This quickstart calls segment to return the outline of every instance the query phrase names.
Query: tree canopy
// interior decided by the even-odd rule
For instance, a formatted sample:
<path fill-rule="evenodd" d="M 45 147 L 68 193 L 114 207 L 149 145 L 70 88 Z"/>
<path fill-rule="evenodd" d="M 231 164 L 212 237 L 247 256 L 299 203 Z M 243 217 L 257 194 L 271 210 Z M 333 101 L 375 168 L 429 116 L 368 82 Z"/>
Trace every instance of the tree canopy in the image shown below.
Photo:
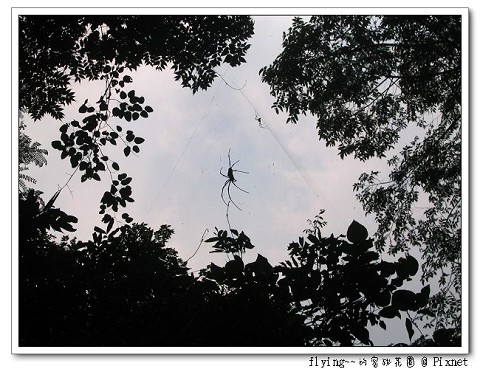
<path fill-rule="evenodd" d="M 270 85 L 272 95 L 277 99 L 272 108 L 288 112 L 290 122 L 297 122 L 299 114 L 310 113 L 317 117 L 318 136 L 329 145 L 338 145 L 340 156 L 352 154 L 363 160 L 376 156 L 383 156 L 398 140 L 400 131 L 412 122 L 423 126 L 428 124 L 425 120 L 425 113 L 442 112 L 442 125 L 446 139 L 459 129 L 461 96 L 461 24 L 459 16 L 314 16 L 308 23 L 300 18 L 294 19 L 293 25 L 284 36 L 283 51 L 271 65 L 261 70 L 262 80 Z"/>
<path fill-rule="evenodd" d="M 19 108 L 37 121 L 47 113 L 57 120 L 63 120 L 63 107 L 73 102 L 75 97 L 72 87 L 73 81 L 90 80 L 101 80 L 105 82 L 105 89 L 101 96 L 82 102 L 78 108 L 79 117 L 68 122 L 63 122 L 59 128 L 59 140 L 52 141 L 52 147 L 60 151 L 62 160 L 68 158 L 73 169 L 82 172 L 81 181 L 93 180 L 100 181 L 102 173 L 109 172 L 111 185 L 101 198 L 100 213 L 106 228 L 97 227 L 98 237 L 112 229 L 115 221 L 115 213 L 134 200 L 130 183 L 132 178 L 120 170 L 119 160 L 108 156 L 108 145 L 122 144 L 125 157 L 140 152 L 140 144 L 146 140 L 135 135 L 133 130 L 126 130 L 119 124 L 111 122 L 111 118 L 128 122 L 147 117 L 154 111 L 133 88 L 126 87 L 134 81 L 127 71 L 133 71 L 142 65 L 152 66 L 159 70 L 171 67 L 174 71 L 175 79 L 194 92 L 208 88 L 216 76 L 215 68 L 224 63 L 235 66 L 245 62 L 244 56 L 249 47 L 246 40 L 253 34 L 253 20 L 246 16 L 52 16 L 29 15 L 19 17 Z M 134 221 L 125 211 L 121 218 L 127 222 Z"/>
<path fill-rule="evenodd" d="M 27 191 L 28 189 L 26 182 L 36 183 L 35 178 L 20 172 L 28 170 L 29 165 L 33 163 L 37 166 L 42 166 L 47 164 L 46 155 L 48 155 L 48 150 L 40 148 L 40 143 L 36 142 L 32 143 L 32 139 L 24 133 L 25 125 L 22 120 L 22 114 L 19 121 L 19 135 L 18 139 L 19 145 L 19 158 L 18 162 L 19 168 L 19 191 Z"/>
<path fill-rule="evenodd" d="M 374 214 L 379 227 L 375 235 L 377 248 L 395 253 L 419 247 L 423 256 L 423 279 L 428 280 L 435 276 L 439 277 L 442 288 L 436 299 L 437 324 L 453 324 L 459 327 L 461 286 L 461 62 L 461 17 L 448 15 L 390 16 L 314 16 L 308 21 L 296 17 L 291 28 L 284 35 L 283 50 L 273 63 L 260 71 L 263 80 L 270 85 L 271 93 L 275 98 L 273 109 L 288 112 L 288 122 L 298 122 L 298 115 L 309 113 L 316 117 L 319 138 L 329 146 L 337 145 L 340 157 L 352 155 L 361 160 L 392 155 L 388 161 L 391 171 L 387 180 L 378 172 L 364 173 L 354 187 L 366 212 Z M 396 146 L 403 130 L 412 124 L 424 129 L 425 137 L 417 137 L 397 154 L 391 155 L 390 150 Z M 422 217 L 415 217 L 414 213 L 421 197 L 428 197 L 428 203 Z"/>
<path fill-rule="evenodd" d="M 372 345 L 369 328 L 378 326 L 386 331 L 389 319 L 401 319 L 411 345 L 460 345 L 461 290 L 461 100 L 460 96 L 461 22 L 457 16 L 313 16 L 309 22 L 297 17 L 284 37 L 283 51 L 272 64 L 259 72 L 276 99 L 273 109 L 287 111 L 289 122 L 297 123 L 299 114 L 312 113 L 317 119 L 318 136 L 330 146 L 337 145 L 341 158 L 352 154 L 360 160 L 388 156 L 407 126 L 416 125 L 427 132 L 387 160 L 392 169 L 388 180 L 380 179 L 380 172 L 364 173 L 354 187 L 366 212 L 375 214 L 379 230 L 370 238 L 367 229 L 354 219 L 344 235 L 325 237 L 321 231 L 326 223 L 320 213 L 301 236 L 287 247 L 289 259 L 274 265 L 260 253 L 253 262 L 246 263 L 243 256 L 255 247 L 247 234 L 230 226 L 227 230 L 218 229 L 205 242 L 212 245 L 212 252 L 225 254 L 225 265 L 210 264 L 194 275 L 174 249 L 166 246 L 175 230 L 168 224 L 155 230 L 123 213 L 124 225 L 116 223 L 114 214 L 133 200 L 132 177 L 120 170 L 118 159 L 108 156 L 107 146 L 121 144 L 125 157 L 138 152 L 145 139 L 121 124 L 148 117 L 154 110 L 133 87 L 133 72 L 142 65 L 173 69 L 177 81 L 194 92 L 209 87 L 217 75 L 215 68 L 224 63 L 234 66 L 244 63 L 253 29 L 252 18 L 244 16 L 23 16 L 19 18 L 20 110 L 37 120 L 49 115 L 59 122 L 59 138 L 51 144 L 85 180 L 99 180 L 104 172 L 112 182 L 101 198 L 100 211 L 105 226 L 96 226 L 91 240 L 56 239 L 53 232 L 73 232 L 77 218 L 64 212 L 53 204 L 61 189 L 45 205 L 40 192 L 21 186 L 19 193 L 19 337 L 21 346 L 332 346 Z M 78 103 L 78 117 L 64 121 L 64 108 L 75 101 L 74 81 L 101 80 L 106 84 L 102 94 Z M 29 164 L 44 165 L 46 151 L 20 131 L 20 169 L 25 170 Z M 415 218 L 413 211 L 424 194 L 429 202 L 423 218 Z M 428 281 L 439 277 L 440 293 L 432 296 Z M 422 288 L 408 287 L 422 266 Z M 412 254 L 413 248 L 421 249 L 421 263 Z M 394 255 L 391 262 L 384 257 L 387 250 Z M 432 328 L 433 335 L 424 334 L 423 327 Z M 26 175 L 22 180 L 35 181 Z"/>
<path fill-rule="evenodd" d="M 171 226 L 163 225 L 156 232 L 144 224 L 123 225 L 99 241 L 79 241 L 65 237 L 60 242 L 46 232 L 49 227 L 71 231 L 76 219 L 56 208 L 41 205 L 39 194 L 32 190 L 20 196 L 22 232 L 19 247 L 20 266 L 19 281 L 19 337 L 21 346 L 184 346 L 235 347 L 373 345 L 367 327 L 378 325 L 385 330 L 387 320 L 402 318 L 412 344 L 424 343 L 425 336 L 412 340 L 422 315 L 432 313 L 426 308 L 430 295 L 430 285 L 417 292 L 400 287 L 418 272 L 418 262 L 411 255 L 393 262 L 382 261 L 378 252 L 373 251 L 373 241 L 360 223 L 353 221 L 344 236 L 323 237 L 319 228 L 315 226 L 288 247 L 291 258 L 273 267 L 260 253 L 253 262 L 244 263 L 242 255 L 254 247 L 244 232 L 217 230 L 216 236 L 205 241 L 214 244 L 212 252 L 224 252 L 230 259 L 222 266 L 211 263 L 196 276 L 188 272 L 186 264 L 167 243 L 173 233 Z M 430 339 L 429 345 L 456 344 L 450 332 L 440 332 L 436 340 Z"/>
<path fill-rule="evenodd" d="M 143 64 L 152 66 L 159 70 L 171 67 L 184 87 L 191 88 L 193 92 L 210 86 L 216 75 L 214 68 L 225 62 L 235 67 L 245 61 L 244 56 L 249 47 L 246 41 L 253 33 L 253 20 L 245 16 L 110 16 L 103 15 L 77 16 L 28 15 L 19 17 L 19 107 L 26 110 L 36 121 L 48 113 L 56 119 L 63 118 L 63 106 L 74 102 L 74 93 L 71 87 L 72 80 L 109 80 L 113 87 L 123 84 L 111 82 L 124 69 L 135 70 Z"/>

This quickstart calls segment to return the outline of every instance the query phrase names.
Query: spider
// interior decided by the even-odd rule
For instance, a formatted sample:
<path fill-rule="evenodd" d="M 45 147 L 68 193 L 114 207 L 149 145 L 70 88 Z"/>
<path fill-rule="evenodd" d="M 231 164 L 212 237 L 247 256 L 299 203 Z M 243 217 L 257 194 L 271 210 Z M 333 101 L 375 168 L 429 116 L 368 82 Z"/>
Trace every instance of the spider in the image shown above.
<path fill-rule="evenodd" d="M 234 172 L 238 172 L 248 174 L 248 172 L 233 169 L 234 165 L 235 165 L 240 161 L 238 160 L 232 164 L 230 156 L 230 148 L 228 154 L 229 163 L 229 167 L 226 175 L 222 172 L 223 166 L 220 170 L 220 174 L 227 179 L 224 184 L 221 191 L 221 197 L 224 202 L 228 207 L 230 202 L 234 204 L 237 209 L 242 210 L 236 203 L 232 200 L 230 192 L 230 187 L 232 184 L 240 190 L 246 193 L 248 193 L 247 191 L 241 188 L 235 184 L 236 180 L 234 176 Z M 225 187 L 227 191 L 229 202 L 226 201 L 224 195 Z"/>

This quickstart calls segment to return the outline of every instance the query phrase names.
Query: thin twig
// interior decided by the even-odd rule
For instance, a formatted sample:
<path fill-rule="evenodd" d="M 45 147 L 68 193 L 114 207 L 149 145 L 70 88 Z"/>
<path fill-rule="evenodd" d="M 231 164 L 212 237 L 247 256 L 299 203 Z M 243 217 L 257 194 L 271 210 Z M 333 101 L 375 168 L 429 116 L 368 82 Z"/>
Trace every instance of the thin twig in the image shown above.
<path fill-rule="evenodd" d="M 226 217 L 230 232 L 232 229 L 229 219 L 229 206 L 231 201 L 230 200 L 227 204 Z"/>
<path fill-rule="evenodd" d="M 197 248 L 193 254 L 193 255 L 188 258 L 185 262 L 186 263 L 196 255 L 200 248 L 204 240 L 204 238 L 206 234 L 209 230 L 210 229 L 206 228 L 203 233 L 201 237 L 200 243 L 199 244 Z"/>

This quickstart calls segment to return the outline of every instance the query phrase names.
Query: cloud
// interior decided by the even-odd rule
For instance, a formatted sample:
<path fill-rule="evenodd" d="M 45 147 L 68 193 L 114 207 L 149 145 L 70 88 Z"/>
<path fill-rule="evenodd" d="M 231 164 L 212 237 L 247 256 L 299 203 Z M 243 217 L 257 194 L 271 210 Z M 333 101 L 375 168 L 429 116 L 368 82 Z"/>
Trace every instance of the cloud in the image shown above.
<path fill-rule="evenodd" d="M 126 210 L 138 222 L 145 222 L 155 229 L 165 223 L 172 225 L 176 232 L 170 243 L 185 260 L 195 251 L 206 228 L 211 236 L 215 226 L 227 229 L 226 207 L 221 198 L 221 191 L 226 179 L 219 174 L 220 168 L 226 171 L 229 165 L 227 155 L 230 148 L 232 162 L 239 161 L 235 168 L 249 172 L 236 174 L 237 184 L 250 193 L 244 193 L 231 186 L 231 197 L 243 210 L 230 207 L 229 216 L 232 227 L 246 232 L 257 246 L 251 257 L 259 252 L 277 262 L 287 257 L 286 247 L 307 227 L 307 219 L 313 219 L 321 208 L 327 209 L 325 219 L 330 222 L 332 231 L 345 232 L 350 221 L 354 200 L 351 192 L 352 176 L 356 163 L 345 161 L 340 163 L 335 151 L 318 142 L 314 118 L 302 118 L 297 125 L 285 124 L 286 114 L 277 115 L 271 108 L 273 101 L 267 85 L 262 83 L 258 74 L 260 68 L 272 62 L 281 49 L 282 33 L 288 27 L 291 17 L 255 17 L 256 31 L 247 58 L 247 63 L 237 68 L 223 67 L 218 69 L 225 80 L 218 78 L 208 91 L 200 91 L 194 95 L 174 80 L 171 70 L 159 71 L 144 66 L 131 73 L 134 82 L 129 87 L 145 98 L 154 109 L 148 118 L 128 123 L 112 120 L 112 124 L 119 124 L 145 139 L 137 156 L 123 157 L 121 147 L 109 149 L 121 166 L 121 172 L 127 172 L 133 179 L 132 184 L 134 201 Z M 78 234 L 80 238 L 89 238 L 94 225 L 99 224 L 98 205 L 102 194 L 109 186 L 106 175 L 101 183 L 80 183 L 78 176 L 69 183 L 72 195 L 66 192 L 59 197 L 58 205 L 79 217 Z M 48 166 L 34 173 L 45 193 L 52 193 L 65 182 L 72 170 L 68 162 L 59 160 L 57 151 L 50 149 Z M 33 137 L 46 145 L 58 135 L 58 127 L 46 119 L 38 124 L 39 129 L 30 131 Z M 77 102 L 96 99 L 103 91 L 102 82 L 76 84 Z M 190 264 L 195 268 L 205 267 L 212 260 L 220 261 L 226 256 L 209 254 L 209 245 L 204 245 Z M 68 120 L 77 116 L 78 103 L 66 109 Z M 258 116 L 262 118 L 262 125 L 256 120 Z"/>
<path fill-rule="evenodd" d="M 227 153 L 230 149 L 232 162 L 239 161 L 235 168 L 249 173 L 237 173 L 237 184 L 250 193 L 231 187 L 231 197 L 243 210 L 230 207 L 229 214 L 232 227 L 245 231 L 258 247 L 256 251 L 273 258 L 272 263 L 287 258 L 286 245 L 298 237 L 307 226 L 307 219 L 313 219 L 320 209 L 326 209 L 327 232 L 344 233 L 353 216 L 362 223 L 363 213 L 353 194 L 351 186 L 365 168 L 357 161 L 348 159 L 341 161 L 335 150 L 318 141 L 315 118 L 302 116 L 298 124 L 286 124 L 286 114 L 277 115 L 271 108 L 273 100 L 269 93 L 269 87 L 261 82 L 258 72 L 260 68 L 271 63 L 281 50 L 282 32 L 288 28 L 291 17 L 255 17 L 255 33 L 247 58 L 247 63 L 237 68 L 221 67 L 218 71 L 224 79 L 218 78 L 207 91 L 200 91 L 195 95 L 175 81 L 171 70 L 158 71 L 149 67 L 142 67 L 131 73 L 134 82 L 127 88 L 134 89 L 155 109 L 148 118 L 128 123 L 112 119 L 111 124 L 119 124 L 145 139 L 139 154 L 124 158 L 121 146 L 109 148 L 109 155 L 121 164 L 121 170 L 133 178 L 132 184 L 134 201 L 126 210 L 138 222 L 145 222 L 155 229 L 167 222 L 176 230 L 171 242 L 183 258 L 188 258 L 196 248 L 204 231 L 208 228 L 211 236 L 215 226 L 227 229 L 226 207 L 221 198 L 221 191 L 226 179 L 219 174 L 221 168 L 226 171 L 229 165 Z M 89 238 L 94 225 L 98 225 L 101 218 L 98 214 L 99 199 L 109 187 L 107 175 L 101 183 L 80 183 L 78 174 L 69 184 L 70 193 L 66 191 L 59 197 L 57 205 L 79 217 L 78 234 L 80 238 Z M 47 194 L 52 194 L 64 184 L 73 171 L 66 160 L 59 160 L 59 152 L 49 148 L 48 165 L 32 172 L 39 181 L 39 187 Z M 104 89 L 103 82 L 88 82 L 75 85 L 78 101 L 66 109 L 67 120 L 78 116 L 78 105 L 86 99 L 95 101 Z M 29 124 L 29 134 L 48 147 L 50 142 L 58 137 L 58 124 L 47 118 L 37 124 Z M 225 257 L 208 254 L 208 248 L 205 244 L 191 263 L 196 268 L 204 266 L 214 258 Z M 257 121 L 260 116 L 262 124 Z"/>

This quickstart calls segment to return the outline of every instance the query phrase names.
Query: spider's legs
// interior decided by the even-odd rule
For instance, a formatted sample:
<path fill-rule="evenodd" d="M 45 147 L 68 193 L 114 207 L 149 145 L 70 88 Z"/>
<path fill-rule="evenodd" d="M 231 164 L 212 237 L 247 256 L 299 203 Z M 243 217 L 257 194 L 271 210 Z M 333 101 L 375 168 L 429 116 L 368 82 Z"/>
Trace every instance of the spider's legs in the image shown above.
<path fill-rule="evenodd" d="M 233 172 L 238 172 L 246 174 L 249 174 L 249 172 L 238 170 L 233 170 Z"/>
<path fill-rule="evenodd" d="M 237 187 L 234 182 L 230 181 L 227 187 L 227 191 L 230 202 L 233 203 L 234 206 L 241 211 L 242 209 L 232 200 L 230 192 L 230 184 L 232 184 L 232 183 Z"/>
<path fill-rule="evenodd" d="M 229 164 L 229 168 L 232 168 L 233 167 L 231 163 L 230 153 L 231 149 L 230 147 L 228 153 Z M 235 166 L 235 163 L 234 164 Z"/>
<path fill-rule="evenodd" d="M 229 178 L 228 175 L 223 174 L 222 172 L 223 166 L 220 170 L 220 174 L 226 178 Z"/>
<path fill-rule="evenodd" d="M 231 168 L 233 172 L 239 172 L 247 174 L 249 174 L 249 173 L 244 171 L 238 170 L 233 169 L 234 165 L 236 165 L 239 161 L 238 159 L 237 161 L 233 163 L 230 167 Z"/>
<path fill-rule="evenodd" d="M 237 209 L 242 210 L 232 199 L 230 191 L 230 187 L 232 183 L 236 187 L 243 192 L 250 193 L 235 184 L 236 180 L 233 173 L 238 172 L 242 173 L 249 174 L 248 172 L 234 169 L 232 168 L 240 161 L 238 160 L 232 164 L 230 153 L 231 153 L 231 147 L 228 152 L 229 167 L 228 168 L 227 174 L 222 173 L 223 167 L 220 170 L 220 174 L 227 179 L 224 184 L 221 191 L 221 196 L 223 201 L 228 207 L 231 202 Z M 227 189 L 227 193 L 229 202 L 227 202 L 224 195 L 225 189 Z"/>
<path fill-rule="evenodd" d="M 224 203 L 228 206 L 228 205 L 225 199 L 224 198 L 224 192 L 226 185 L 227 187 L 227 184 L 229 189 L 229 185 L 230 181 L 227 179 L 224 184 L 221 191 L 221 197 Z M 227 188 L 228 195 L 230 196 L 230 194 Z"/>
<path fill-rule="evenodd" d="M 249 192 L 243 189 L 238 186 L 233 182 L 232 182 L 234 186 L 238 188 L 240 190 L 248 194 Z"/>

